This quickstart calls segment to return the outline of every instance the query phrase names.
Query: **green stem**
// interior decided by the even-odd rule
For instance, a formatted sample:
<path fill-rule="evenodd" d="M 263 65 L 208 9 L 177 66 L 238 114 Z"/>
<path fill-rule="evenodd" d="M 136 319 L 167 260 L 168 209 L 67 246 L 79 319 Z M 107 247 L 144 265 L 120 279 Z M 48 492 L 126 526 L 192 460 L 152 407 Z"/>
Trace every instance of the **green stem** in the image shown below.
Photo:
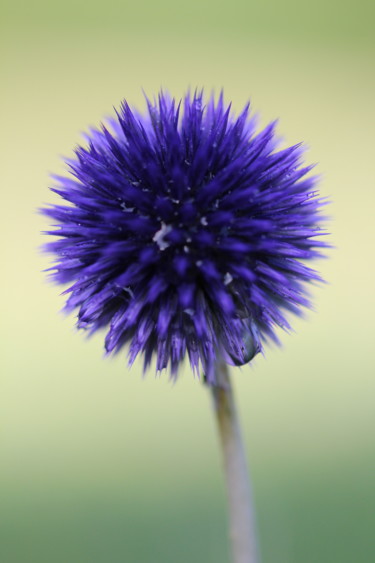
<path fill-rule="evenodd" d="M 229 528 L 231 543 L 233 563 L 259 563 L 255 529 L 255 522 L 252 505 L 252 499 L 249 474 L 247 466 L 245 452 L 240 429 L 234 397 L 227 366 L 223 361 L 217 363 L 216 371 L 217 385 L 211 386 L 222 450 L 229 509 Z"/>

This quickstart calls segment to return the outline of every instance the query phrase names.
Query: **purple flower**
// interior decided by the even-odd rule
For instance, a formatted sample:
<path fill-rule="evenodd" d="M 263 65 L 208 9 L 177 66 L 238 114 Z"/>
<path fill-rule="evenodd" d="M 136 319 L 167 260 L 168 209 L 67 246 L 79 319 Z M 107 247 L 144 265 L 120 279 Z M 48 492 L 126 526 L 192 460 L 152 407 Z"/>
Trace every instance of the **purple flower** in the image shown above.
<path fill-rule="evenodd" d="M 248 106 L 236 118 L 221 96 L 216 102 L 213 96 L 205 102 L 202 93 L 187 95 L 181 105 L 162 92 L 154 103 L 147 99 L 148 113 L 141 116 L 124 102 L 112 121 L 89 134 L 87 147 L 76 148 L 76 158 L 68 161 L 71 177 L 58 177 L 59 186 L 52 190 L 68 202 L 42 210 L 58 224 L 48 233 L 58 238 L 45 246 L 57 257 L 52 276 L 59 283 L 69 283 L 66 311 L 78 310 L 78 327 L 95 331 L 103 326 L 108 329 L 105 344 L 107 352 L 117 352 L 127 344 L 130 366 L 141 352 L 144 357 L 144 369 L 149 366 L 155 353 L 157 371 L 169 368 L 173 378 L 187 353 L 194 372 L 205 371 L 208 382 L 215 383 L 214 363 L 220 356 L 228 363 L 239 365 L 249 362 L 267 339 L 276 340 L 275 327 L 289 328 L 284 311 L 299 312 L 301 307 L 309 306 L 306 284 L 320 277 L 304 263 L 319 255 L 324 243 L 318 240 L 321 200 L 314 189 L 317 179 L 305 176 L 312 168 L 301 164 L 302 148 L 298 145 L 277 151 L 273 123 L 257 134 Z"/>

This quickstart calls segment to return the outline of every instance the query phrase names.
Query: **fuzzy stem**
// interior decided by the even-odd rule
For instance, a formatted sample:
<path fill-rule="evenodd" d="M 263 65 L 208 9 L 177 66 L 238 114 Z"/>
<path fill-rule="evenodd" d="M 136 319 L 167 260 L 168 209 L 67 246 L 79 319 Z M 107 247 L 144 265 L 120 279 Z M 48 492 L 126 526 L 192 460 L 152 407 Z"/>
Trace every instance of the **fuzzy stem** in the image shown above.
<path fill-rule="evenodd" d="M 227 366 L 224 362 L 220 361 L 216 367 L 216 374 L 217 384 L 211 387 L 214 403 L 217 422 L 222 449 L 229 509 L 229 528 L 231 543 L 233 563 L 258 563 L 258 558 L 254 516 L 252 506 L 252 499 L 249 474 L 247 467 L 246 458 L 231 384 Z"/>

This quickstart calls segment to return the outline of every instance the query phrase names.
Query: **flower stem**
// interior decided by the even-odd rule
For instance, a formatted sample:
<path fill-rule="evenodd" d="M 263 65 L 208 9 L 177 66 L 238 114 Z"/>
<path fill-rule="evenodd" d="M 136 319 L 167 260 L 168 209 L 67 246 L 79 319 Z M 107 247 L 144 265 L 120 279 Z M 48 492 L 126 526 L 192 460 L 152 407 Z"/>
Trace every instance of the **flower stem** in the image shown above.
<path fill-rule="evenodd" d="M 229 528 L 231 543 L 233 563 L 258 563 L 257 547 L 250 481 L 237 413 L 234 397 L 227 366 L 224 362 L 220 361 L 216 367 L 216 374 L 217 384 L 211 386 L 223 455 L 229 510 Z"/>

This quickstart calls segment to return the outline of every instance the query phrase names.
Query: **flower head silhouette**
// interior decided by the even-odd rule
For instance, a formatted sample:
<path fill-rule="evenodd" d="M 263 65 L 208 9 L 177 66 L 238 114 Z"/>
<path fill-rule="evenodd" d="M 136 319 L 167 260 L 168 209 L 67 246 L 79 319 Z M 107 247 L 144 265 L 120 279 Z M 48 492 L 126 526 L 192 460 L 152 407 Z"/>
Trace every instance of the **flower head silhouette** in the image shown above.
<path fill-rule="evenodd" d="M 311 168 L 302 164 L 302 149 L 300 144 L 278 151 L 273 122 L 258 134 L 248 106 L 236 117 L 221 95 L 217 101 L 213 96 L 206 100 L 202 92 L 186 96 L 181 104 L 161 92 L 154 103 L 147 99 L 148 112 L 141 115 L 124 102 L 114 119 L 100 129 L 90 131 L 87 147 L 77 147 L 75 159 L 67 161 L 72 175 L 58 178 L 58 187 L 52 189 L 68 203 L 48 207 L 43 210 L 55 223 L 55 228 L 47 232 L 58 237 L 45 246 L 57 257 L 52 274 L 57 283 L 68 283 L 67 311 L 78 309 L 78 327 L 95 331 L 103 326 L 108 328 L 105 344 L 107 352 L 116 352 L 127 344 L 130 364 L 142 353 L 146 370 L 155 354 L 157 371 L 169 367 L 173 378 L 187 353 L 194 372 L 203 370 L 209 383 L 215 383 L 214 363 L 219 356 L 228 363 L 241 365 L 251 360 L 268 338 L 275 339 L 276 326 L 288 328 L 285 311 L 299 312 L 301 307 L 308 306 L 307 283 L 320 277 L 304 262 L 318 256 L 324 243 L 318 240 L 321 200 L 315 190 L 316 179 L 307 175 Z"/>

